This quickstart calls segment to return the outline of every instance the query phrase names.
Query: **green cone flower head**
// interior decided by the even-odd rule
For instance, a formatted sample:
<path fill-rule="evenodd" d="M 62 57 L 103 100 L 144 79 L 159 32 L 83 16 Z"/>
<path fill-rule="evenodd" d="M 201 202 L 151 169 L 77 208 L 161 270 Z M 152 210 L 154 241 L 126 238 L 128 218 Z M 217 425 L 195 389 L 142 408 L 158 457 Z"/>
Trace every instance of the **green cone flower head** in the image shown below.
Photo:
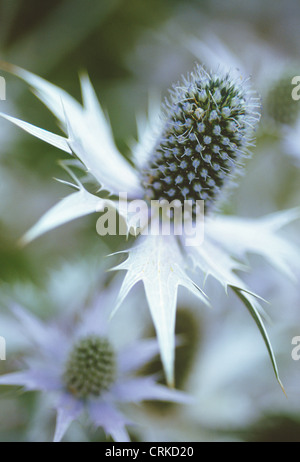
<path fill-rule="evenodd" d="M 106 338 L 91 335 L 80 340 L 75 345 L 70 355 L 65 368 L 64 381 L 67 389 L 78 398 L 85 398 L 89 396 L 100 396 L 101 393 L 109 388 L 115 380 L 115 372 L 116 368 L 115 359 L 115 354 L 109 342 Z"/>
<path fill-rule="evenodd" d="M 165 124 L 160 138 L 156 145 L 149 164 L 144 171 L 144 184 L 147 199 L 156 200 L 179 200 L 181 204 L 186 200 L 191 200 L 194 208 L 196 200 L 205 200 L 205 211 L 210 210 L 239 169 L 243 158 L 248 154 L 248 147 L 252 142 L 253 133 L 256 124 L 259 119 L 259 100 L 254 97 L 249 89 L 246 81 L 232 78 L 229 74 L 215 73 L 208 73 L 202 66 L 197 66 L 189 76 L 172 88 L 169 99 L 165 105 Z"/>

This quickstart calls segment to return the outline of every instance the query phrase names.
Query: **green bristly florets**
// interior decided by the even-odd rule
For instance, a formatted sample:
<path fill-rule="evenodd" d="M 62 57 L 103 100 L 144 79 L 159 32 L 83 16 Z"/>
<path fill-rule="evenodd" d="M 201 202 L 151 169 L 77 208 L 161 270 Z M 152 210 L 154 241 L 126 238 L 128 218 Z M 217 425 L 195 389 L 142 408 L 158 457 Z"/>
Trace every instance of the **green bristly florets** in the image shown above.
<path fill-rule="evenodd" d="M 67 389 L 78 398 L 85 398 L 89 396 L 98 396 L 104 391 L 108 389 L 115 379 L 115 372 L 116 368 L 115 359 L 115 354 L 108 340 L 97 336 L 89 336 L 78 341 L 70 355 L 66 365 L 63 379 Z"/>
<path fill-rule="evenodd" d="M 197 200 L 205 200 L 205 210 L 208 211 L 221 195 L 225 185 L 229 183 L 241 165 L 241 161 L 248 153 L 248 148 L 252 141 L 253 132 L 256 124 L 259 119 L 258 106 L 258 99 L 251 96 L 245 82 L 234 79 L 228 74 L 208 73 L 199 65 L 182 84 L 176 84 L 170 92 L 170 97 L 165 106 L 166 115 L 163 129 L 149 163 L 144 170 L 143 182 L 146 192 L 146 198 L 150 200 L 165 200 L 169 201 L 178 200 L 182 203 L 186 200 L 191 200 L 194 205 Z"/>

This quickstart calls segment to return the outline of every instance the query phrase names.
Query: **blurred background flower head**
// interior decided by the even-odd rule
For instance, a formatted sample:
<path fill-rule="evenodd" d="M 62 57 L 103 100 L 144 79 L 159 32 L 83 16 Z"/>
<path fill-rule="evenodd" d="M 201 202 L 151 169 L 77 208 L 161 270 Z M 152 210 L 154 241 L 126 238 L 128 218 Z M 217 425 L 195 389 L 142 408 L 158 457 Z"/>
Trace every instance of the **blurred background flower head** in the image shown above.
<path fill-rule="evenodd" d="M 57 413 L 54 437 L 55 442 L 61 441 L 71 424 L 79 419 L 85 412 L 95 428 L 102 427 L 107 437 L 111 436 L 115 442 L 129 442 L 130 438 L 126 426 L 134 424 L 118 408 L 124 403 L 139 403 L 145 400 L 157 400 L 188 404 L 192 401 L 186 394 L 156 383 L 156 377 L 138 375 L 137 371 L 158 354 L 157 340 L 148 339 L 132 342 L 126 345 L 124 324 L 111 334 L 109 327 L 113 324 L 108 322 L 108 315 L 115 292 L 102 288 L 88 306 L 81 306 L 79 310 L 67 314 L 63 309 L 56 319 L 48 319 L 45 323 L 19 305 L 14 304 L 10 308 L 16 319 L 15 332 L 20 326 L 31 347 L 24 349 L 22 360 L 24 365 L 13 372 L 1 375 L 0 384 L 24 387 L 24 391 L 39 391 L 53 399 L 53 407 Z M 127 331 L 127 339 L 132 338 Z M 137 319 L 133 325 L 138 327 Z"/>

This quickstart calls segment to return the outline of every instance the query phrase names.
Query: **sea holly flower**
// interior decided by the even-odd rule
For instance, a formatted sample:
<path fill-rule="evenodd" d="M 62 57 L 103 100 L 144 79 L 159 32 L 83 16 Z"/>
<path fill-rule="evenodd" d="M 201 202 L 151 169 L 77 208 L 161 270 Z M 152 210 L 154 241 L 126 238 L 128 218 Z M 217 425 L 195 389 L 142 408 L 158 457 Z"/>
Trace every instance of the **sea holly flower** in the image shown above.
<path fill-rule="evenodd" d="M 110 126 L 99 104 L 89 79 L 84 75 L 81 80 L 83 106 L 64 91 L 50 83 L 20 68 L 2 63 L 2 67 L 17 75 L 28 83 L 37 95 L 55 115 L 67 137 L 55 134 L 4 114 L 0 115 L 26 131 L 71 155 L 73 159 L 64 165 L 74 181 L 67 184 L 76 190 L 47 212 L 33 228 L 26 233 L 22 241 L 27 243 L 48 231 L 75 218 L 112 207 L 124 217 L 129 231 L 132 223 L 123 206 L 113 198 L 124 191 L 130 199 L 149 200 L 174 200 L 181 205 L 186 199 L 191 205 L 191 217 L 197 215 L 198 202 L 204 201 L 206 214 L 204 243 L 200 241 L 192 246 L 186 245 L 185 235 L 151 233 L 139 236 L 134 246 L 122 252 L 128 253 L 128 259 L 113 269 L 127 271 L 115 308 L 117 310 L 136 283 L 142 280 L 158 339 L 163 363 L 168 383 L 173 384 L 175 340 L 174 336 L 178 287 L 183 286 L 197 296 L 201 303 L 208 303 L 207 295 L 195 280 L 201 273 L 205 278 L 211 275 L 223 285 L 226 291 L 230 288 L 236 293 L 252 315 L 265 341 L 276 376 L 279 380 L 275 359 L 261 316 L 263 312 L 258 296 L 250 290 L 236 272 L 248 268 L 247 253 L 253 253 L 264 256 L 273 266 L 294 278 L 292 267 L 299 262 L 299 250 L 278 233 L 282 227 L 299 217 L 299 210 L 280 212 L 256 219 L 249 219 L 221 215 L 217 208 L 231 188 L 253 143 L 254 131 L 259 119 L 259 101 L 249 87 L 249 81 L 239 77 L 232 77 L 230 72 L 208 72 L 199 66 L 187 77 L 173 87 L 161 115 L 152 107 L 148 122 L 138 119 L 139 140 L 132 150 L 133 165 L 125 160 L 115 146 Z M 75 176 L 71 169 L 72 165 L 80 166 L 92 175 L 100 187 L 100 195 L 91 194 Z M 100 196 L 104 189 L 110 193 L 110 198 Z"/>
<path fill-rule="evenodd" d="M 126 426 L 135 424 L 118 408 L 125 403 L 139 403 L 145 400 L 160 400 L 186 404 L 191 402 L 191 398 L 183 392 L 158 384 L 153 376 L 144 376 L 135 373 L 139 370 L 159 352 L 157 341 L 153 339 L 135 341 L 122 347 L 116 345 L 115 339 L 108 327 L 107 304 L 111 297 L 103 292 L 88 309 L 83 310 L 76 316 L 70 314 L 45 323 L 18 305 L 13 306 L 13 311 L 29 346 L 23 355 L 25 369 L 0 376 L 0 385 L 11 385 L 24 387 L 26 391 L 40 391 L 47 394 L 52 401 L 57 415 L 54 442 L 60 442 L 72 422 L 80 418 L 85 412 L 95 427 L 102 427 L 106 435 L 119 442 L 129 442 Z"/>

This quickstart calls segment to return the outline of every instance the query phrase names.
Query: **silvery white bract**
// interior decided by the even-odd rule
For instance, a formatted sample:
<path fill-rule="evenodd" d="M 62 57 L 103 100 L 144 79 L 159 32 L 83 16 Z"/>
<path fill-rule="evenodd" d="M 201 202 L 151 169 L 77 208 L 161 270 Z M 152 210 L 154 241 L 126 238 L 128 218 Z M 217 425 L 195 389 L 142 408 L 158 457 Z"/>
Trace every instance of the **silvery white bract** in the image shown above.
<path fill-rule="evenodd" d="M 205 278 L 210 275 L 218 280 L 226 290 L 231 287 L 246 306 L 257 324 L 267 346 L 276 376 L 279 381 L 277 368 L 271 346 L 262 321 L 259 297 L 250 290 L 234 271 L 247 269 L 247 253 L 255 253 L 261 255 L 283 273 L 293 277 L 293 265 L 299 265 L 299 250 L 277 233 L 282 228 L 300 215 L 296 209 L 256 219 L 249 219 L 211 214 L 206 220 L 204 244 L 188 248 L 180 236 L 147 235 L 139 237 L 133 247 L 127 250 L 128 259 L 115 268 L 127 271 L 117 303 L 117 309 L 134 285 L 139 281 L 143 282 L 148 302 L 157 334 L 163 363 L 168 383 L 173 384 L 175 338 L 174 334 L 175 326 L 177 293 L 179 285 L 185 287 L 197 296 L 201 304 L 208 304 L 207 296 L 195 282 L 195 278 L 200 272 Z M 93 176 L 102 190 L 108 190 L 112 196 L 125 191 L 130 199 L 142 199 L 145 193 L 142 183 L 141 167 L 151 160 L 151 155 L 157 140 L 151 133 L 161 135 L 162 130 L 161 123 L 156 111 L 152 109 L 149 124 L 138 121 L 139 141 L 133 148 L 133 156 L 137 166 L 133 167 L 122 156 L 115 145 L 110 126 L 99 104 L 89 79 L 84 75 L 81 80 L 83 103 L 82 106 L 63 90 L 32 74 L 19 68 L 1 63 L 2 67 L 14 73 L 26 81 L 33 88 L 35 93 L 56 116 L 67 137 L 52 133 L 5 114 L 1 116 L 37 137 L 73 156 L 73 163 L 79 164 Z M 103 210 L 107 206 L 120 207 L 113 199 L 105 199 L 89 193 L 71 171 L 69 161 L 67 169 L 73 179 L 72 183 L 64 182 L 76 190 L 46 213 L 40 220 L 23 238 L 23 242 L 27 243 L 48 231 L 75 218 Z M 245 104 L 246 123 L 257 105 L 255 100 L 247 96 L 239 96 L 238 104 Z M 216 124 L 218 117 L 217 111 L 208 115 L 207 123 Z M 215 74 L 210 81 L 223 83 Z M 222 117 L 230 117 L 230 109 L 223 112 Z M 214 104 L 220 99 L 220 95 L 213 97 Z M 204 143 L 213 148 L 205 136 Z M 197 108 L 197 117 L 204 117 Z M 258 118 L 253 114 L 253 124 Z M 214 128 L 215 136 L 220 136 Z M 231 165 L 236 163 L 232 158 Z M 192 269 L 195 277 L 191 276 Z"/>
<path fill-rule="evenodd" d="M 0 384 L 22 386 L 25 390 L 42 391 L 54 400 L 57 417 L 54 441 L 61 441 L 69 426 L 85 412 L 96 427 L 102 427 L 107 435 L 119 442 L 129 442 L 129 436 L 125 426 L 135 424 L 118 409 L 121 403 L 138 403 L 144 400 L 158 400 L 189 404 L 192 400 L 185 393 L 157 384 L 154 377 L 137 375 L 134 373 L 157 354 L 159 350 L 156 340 L 151 339 L 136 341 L 118 350 L 108 328 L 107 313 L 110 296 L 103 292 L 89 309 L 84 310 L 77 318 L 70 315 L 45 323 L 18 305 L 13 306 L 13 311 L 16 317 L 15 327 L 20 330 L 20 324 L 30 347 L 24 355 L 25 369 L 20 371 L 0 376 Z"/>

